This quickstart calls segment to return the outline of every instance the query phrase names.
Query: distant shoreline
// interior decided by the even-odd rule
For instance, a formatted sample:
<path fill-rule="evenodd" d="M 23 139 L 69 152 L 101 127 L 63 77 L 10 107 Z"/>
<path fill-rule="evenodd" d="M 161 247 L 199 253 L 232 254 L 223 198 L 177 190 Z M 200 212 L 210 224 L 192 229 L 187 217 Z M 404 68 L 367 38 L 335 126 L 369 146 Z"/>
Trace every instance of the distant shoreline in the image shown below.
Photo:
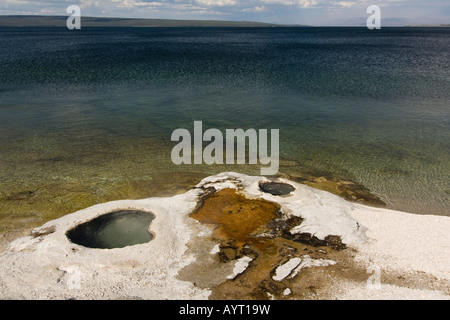
<path fill-rule="evenodd" d="M 293 26 L 307 27 L 303 25 L 286 25 L 246 21 L 231 21 L 209 20 L 182 20 L 160 19 L 121 18 L 97 17 L 87 17 L 81 16 L 81 22 L 83 27 L 295 27 Z M 58 16 L 10 15 L 0 15 L 0 27 L 66 27 L 66 22 L 69 16 Z"/>
<path fill-rule="evenodd" d="M 322 26 L 315 26 L 296 24 L 279 24 L 248 21 L 233 21 L 211 20 L 186 20 L 164 19 L 125 18 L 111 17 L 87 17 L 81 16 L 82 27 L 250 27 L 257 28 L 280 27 L 324 27 Z M 66 22 L 69 16 L 23 15 L 0 15 L 0 27 L 66 27 Z M 436 25 L 414 25 L 396 26 L 402 28 L 427 28 L 431 27 L 446 28 L 450 27 L 450 24 L 438 24 Z M 325 26 L 328 27 L 366 27 L 362 25 L 357 26 Z M 394 26 L 385 26 L 389 28 Z"/>
<path fill-rule="evenodd" d="M 419 27 L 424 27 L 431 28 L 429 27 L 440 28 L 450 28 L 450 24 L 439 24 L 435 25 L 431 24 L 433 25 L 408 25 L 404 27 L 408 27 L 414 28 Z"/>

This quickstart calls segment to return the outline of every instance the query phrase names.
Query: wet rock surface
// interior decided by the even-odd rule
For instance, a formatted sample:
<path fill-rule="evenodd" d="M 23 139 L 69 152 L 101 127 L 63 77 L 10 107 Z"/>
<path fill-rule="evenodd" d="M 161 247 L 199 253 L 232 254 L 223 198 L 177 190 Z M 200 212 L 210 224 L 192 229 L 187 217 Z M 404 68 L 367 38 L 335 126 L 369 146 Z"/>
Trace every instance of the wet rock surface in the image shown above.
<path fill-rule="evenodd" d="M 270 193 L 270 194 L 278 196 L 287 195 L 296 189 L 291 185 L 286 183 L 276 182 L 260 182 L 259 184 L 259 188 L 264 192 Z"/>
<path fill-rule="evenodd" d="M 310 294 L 310 289 L 295 289 L 293 294 L 290 288 L 299 281 L 300 277 L 294 276 L 290 279 L 274 280 L 275 268 L 292 259 L 298 259 L 300 262 L 305 254 L 312 255 L 312 260 L 327 257 L 342 257 L 347 255 L 339 253 L 346 248 L 339 237 L 331 236 L 323 240 L 306 233 L 292 235 L 289 230 L 300 225 L 304 218 L 284 214 L 278 204 L 262 199 L 248 199 L 236 189 L 224 189 L 217 191 L 207 188 L 198 205 L 191 217 L 210 226 L 213 230 L 211 241 L 219 244 L 217 252 L 213 254 L 211 260 L 207 263 L 203 260 L 201 267 L 189 267 L 190 271 L 181 271 L 181 279 L 186 280 L 193 277 L 193 273 L 209 264 L 209 270 L 202 269 L 203 277 L 194 276 L 197 282 L 212 289 L 211 299 L 263 299 L 280 298 L 285 299 Z M 231 265 L 247 257 L 252 261 L 245 270 L 231 279 L 220 281 L 216 281 L 224 265 Z M 315 281 L 313 286 L 318 292 L 320 288 Z"/>
<path fill-rule="evenodd" d="M 362 203 L 378 207 L 385 207 L 386 203 L 367 188 L 362 185 L 352 181 L 340 179 L 330 176 L 318 176 L 306 174 L 301 176 L 289 176 L 290 179 L 299 183 L 305 184 L 309 186 L 335 194 L 349 201 Z"/>

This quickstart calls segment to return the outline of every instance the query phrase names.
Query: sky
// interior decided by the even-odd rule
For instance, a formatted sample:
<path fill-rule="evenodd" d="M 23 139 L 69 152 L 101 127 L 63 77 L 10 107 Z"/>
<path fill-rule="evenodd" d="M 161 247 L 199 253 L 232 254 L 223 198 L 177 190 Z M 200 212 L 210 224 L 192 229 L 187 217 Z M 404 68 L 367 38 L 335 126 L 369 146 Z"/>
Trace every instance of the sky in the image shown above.
<path fill-rule="evenodd" d="M 371 14 L 365 12 L 370 5 L 378 5 L 381 10 L 381 24 L 385 26 L 432 24 L 450 24 L 450 0 L 431 0 L 427 1 L 413 0 L 0 0 L 0 15 L 67 15 L 66 10 L 69 5 L 78 5 L 81 10 L 81 16 L 163 19 L 212 20 L 253 21 L 286 24 L 300 24 L 317 26 L 364 25 Z"/>

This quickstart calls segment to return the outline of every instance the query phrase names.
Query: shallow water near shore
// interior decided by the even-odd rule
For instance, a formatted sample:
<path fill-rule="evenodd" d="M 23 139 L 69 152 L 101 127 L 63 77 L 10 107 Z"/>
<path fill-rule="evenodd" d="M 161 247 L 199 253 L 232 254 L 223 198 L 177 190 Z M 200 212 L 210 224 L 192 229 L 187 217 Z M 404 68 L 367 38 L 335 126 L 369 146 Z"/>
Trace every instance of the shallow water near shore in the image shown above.
<path fill-rule="evenodd" d="M 314 176 L 352 181 L 365 187 L 389 208 L 421 214 L 449 215 L 450 140 L 449 87 L 449 31 L 445 29 L 421 28 L 416 29 L 387 28 L 375 34 L 363 28 L 272 28 L 268 29 L 174 28 L 138 29 L 122 28 L 82 29 L 79 33 L 57 28 L 2 28 L 0 63 L 1 96 L 0 105 L 0 216 L 3 230 L 38 225 L 47 220 L 102 202 L 120 199 L 172 195 L 189 189 L 204 177 L 224 171 L 233 171 L 259 175 L 261 165 L 173 165 L 169 154 L 176 143 L 169 140 L 174 129 L 184 128 L 193 133 L 193 121 L 202 121 L 204 129 L 280 129 L 280 173 L 293 177 Z"/>

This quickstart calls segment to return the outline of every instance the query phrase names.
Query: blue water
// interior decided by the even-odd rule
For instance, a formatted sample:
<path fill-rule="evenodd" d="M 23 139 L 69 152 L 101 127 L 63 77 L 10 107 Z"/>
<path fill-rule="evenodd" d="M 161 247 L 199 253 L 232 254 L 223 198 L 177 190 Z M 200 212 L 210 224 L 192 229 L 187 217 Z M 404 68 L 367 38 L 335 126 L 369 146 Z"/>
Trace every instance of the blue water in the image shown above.
<path fill-rule="evenodd" d="M 174 165 L 169 155 L 175 143 L 170 141 L 171 132 L 178 127 L 193 130 L 193 121 L 202 120 L 204 128 L 280 129 L 280 173 L 306 170 L 324 172 L 361 183 L 386 202 L 388 207 L 417 213 L 449 215 L 450 177 L 450 28 L 384 28 L 377 30 L 362 28 L 83 28 L 79 31 L 60 28 L 0 28 L 0 194 L 8 194 L 8 189 L 21 190 L 32 184 L 41 185 L 60 183 L 96 185 L 103 182 L 149 179 L 162 174 L 186 175 L 195 172 L 207 175 L 230 170 L 259 175 L 260 166 Z"/>

